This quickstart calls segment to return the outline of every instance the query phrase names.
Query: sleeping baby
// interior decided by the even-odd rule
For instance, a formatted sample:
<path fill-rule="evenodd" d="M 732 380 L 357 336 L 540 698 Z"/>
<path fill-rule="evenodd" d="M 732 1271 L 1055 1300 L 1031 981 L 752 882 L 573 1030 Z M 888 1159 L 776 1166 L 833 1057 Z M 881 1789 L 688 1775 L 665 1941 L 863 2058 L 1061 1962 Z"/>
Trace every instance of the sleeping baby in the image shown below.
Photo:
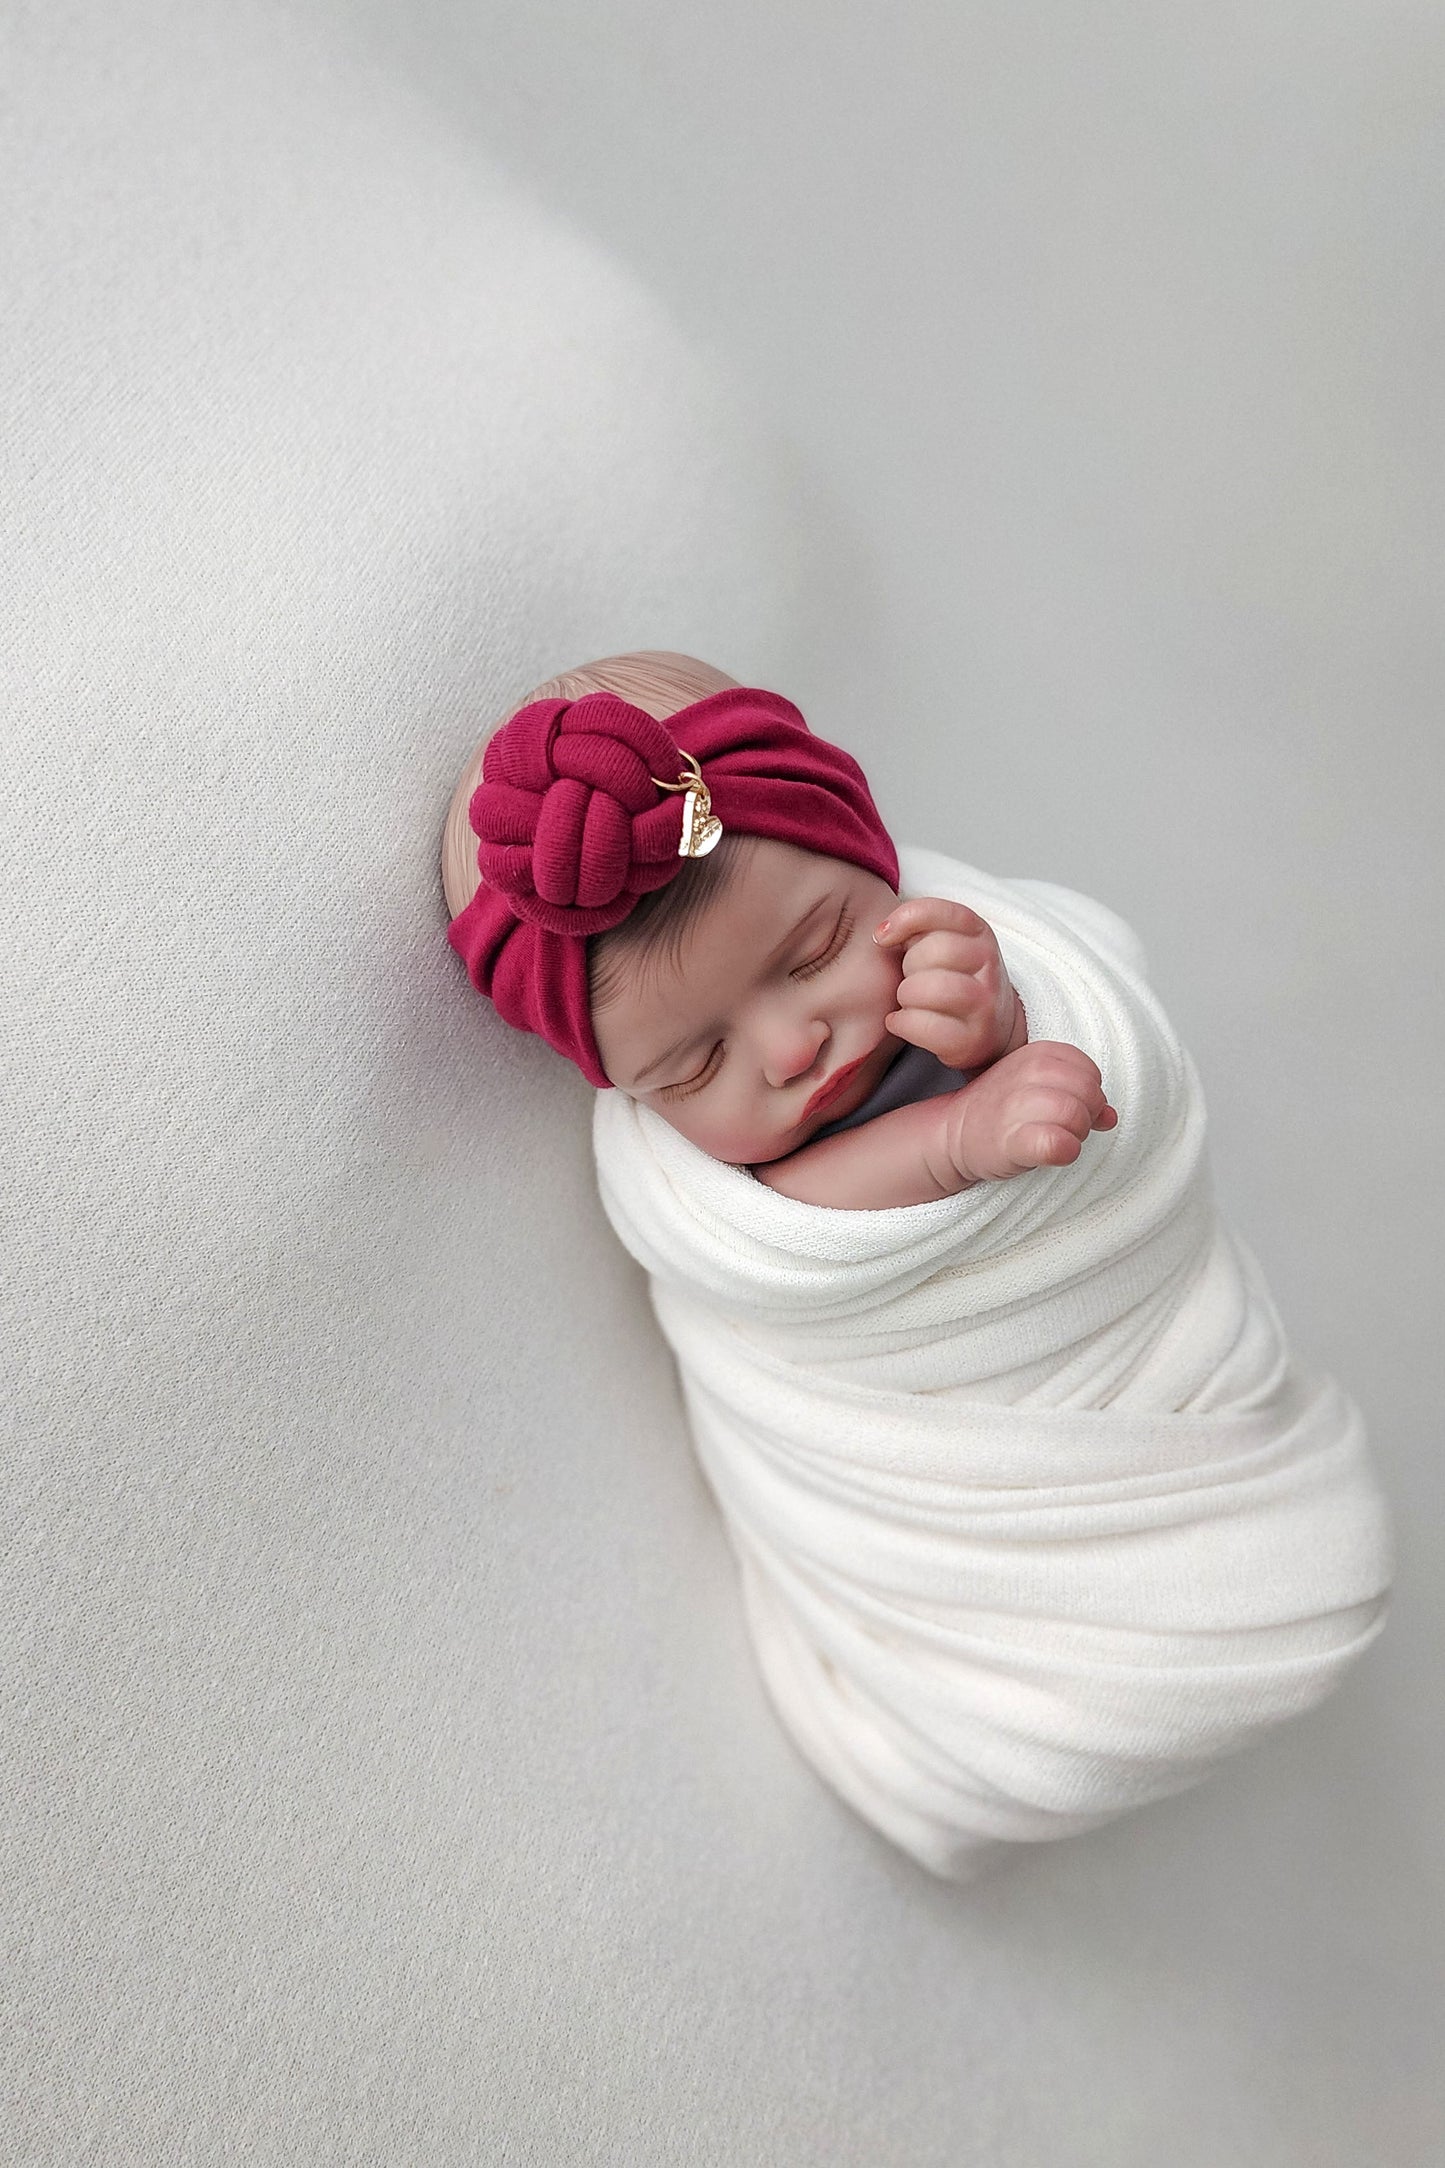
<path fill-rule="evenodd" d="M 694 1438 L 738 1560 L 751 1637 L 774 1707 L 809 1762 L 858 1814 L 934 1873 L 963 1880 L 1007 1847 L 1077 1832 L 1187 1785 L 1264 1728 L 1317 1702 L 1379 1630 L 1389 1575 L 1388 1529 L 1355 1409 L 1337 1386 L 1294 1365 L 1257 1266 L 1212 1206 L 1197 1077 L 1147 984 L 1137 941 L 1114 913 L 1064 888 L 994 876 L 933 851 L 895 851 L 857 761 L 810 729 L 793 703 L 677 655 L 614 656 L 540 687 L 488 738 L 457 786 L 442 850 L 451 944 L 505 1020 L 544 1037 L 592 1082 L 598 1189 L 617 1236 L 646 1269 L 655 1313 L 676 1357 Z"/>

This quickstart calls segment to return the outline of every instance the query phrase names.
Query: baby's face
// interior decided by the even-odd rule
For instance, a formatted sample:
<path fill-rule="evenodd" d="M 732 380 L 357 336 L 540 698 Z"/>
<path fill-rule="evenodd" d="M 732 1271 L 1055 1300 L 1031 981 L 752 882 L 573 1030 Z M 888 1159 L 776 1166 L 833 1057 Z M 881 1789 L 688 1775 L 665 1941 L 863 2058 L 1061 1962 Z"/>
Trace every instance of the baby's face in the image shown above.
<path fill-rule="evenodd" d="M 874 945 L 871 935 L 898 897 L 884 880 L 853 864 L 762 837 L 753 840 L 744 866 L 686 928 L 675 969 L 664 943 L 630 963 L 621 991 L 593 1013 L 593 1031 L 606 1073 L 614 1086 L 647 1105 L 712 1157 L 733 1164 L 764 1164 L 799 1148 L 819 1127 L 856 1109 L 875 1087 L 903 1043 L 885 1028 L 903 972 L 899 954 Z M 845 1069 L 849 1080 L 822 1106 L 815 1101 Z"/>

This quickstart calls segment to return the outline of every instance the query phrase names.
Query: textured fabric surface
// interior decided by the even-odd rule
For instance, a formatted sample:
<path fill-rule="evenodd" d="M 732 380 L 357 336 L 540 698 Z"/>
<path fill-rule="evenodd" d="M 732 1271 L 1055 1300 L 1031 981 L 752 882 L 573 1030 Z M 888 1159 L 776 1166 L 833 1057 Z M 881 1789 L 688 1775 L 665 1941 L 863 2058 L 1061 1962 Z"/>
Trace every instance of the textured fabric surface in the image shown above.
<path fill-rule="evenodd" d="M 593 1126 L 601 1196 L 619 1238 L 651 1275 L 654 1308 L 677 1358 L 700 1456 L 738 1554 L 751 1637 L 770 1693 L 793 1739 L 847 1802 L 928 1869 L 965 1880 L 998 1848 L 1074 1834 L 1195 1782 L 1212 1762 L 1318 1702 L 1378 1634 L 1391 1569 L 1388 1525 L 1357 1411 L 1333 1380 L 1304 1375 L 1291 1360 L 1257 1264 L 1219 1221 L 1210 1196 L 1200 1083 L 1143 977 L 1134 936 L 1102 906 L 1042 882 L 1002 882 L 930 851 L 901 852 L 904 894 L 953 897 L 989 919 L 1028 1012 L 1031 1040 L 1076 1043 L 1099 1062 L 1120 1126 L 1086 1140 L 1079 1160 L 925 1204 L 864 1212 L 804 1205 L 707 1156 L 638 1100 L 599 1095 Z"/>
<path fill-rule="evenodd" d="M 502 2160 L 528 2113 L 498 2071 L 531 2069 L 568 1993 L 538 1911 L 545 1878 L 585 1873 L 603 1802 L 643 1781 L 665 1824 L 676 1773 L 630 1774 L 580 1725 L 625 1738 L 637 1663 L 592 1678 L 576 1718 L 560 1685 L 579 1502 L 604 1483 L 619 1533 L 687 1503 L 651 1470 L 635 1417 L 649 1372 L 589 1189 L 585 1091 L 545 1047 L 526 1048 L 476 1000 L 445 940 L 438 846 L 449 795 L 485 724 L 549 671 L 633 644 L 671 645 L 782 672 L 778 511 L 746 430 L 646 292 L 512 189 L 410 101 L 268 8 L 99 1 L 11 15 L 0 170 L 7 376 L 0 499 L 5 781 L 4 1575 L 0 1577 L 0 2155 L 7 2163 Z M 538 1381 L 535 1321 L 554 1302 L 570 1316 L 570 1365 Z M 591 1574 L 594 1598 L 632 1621 L 648 1576 Z M 557 1434 L 588 1441 L 569 1490 Z"/>

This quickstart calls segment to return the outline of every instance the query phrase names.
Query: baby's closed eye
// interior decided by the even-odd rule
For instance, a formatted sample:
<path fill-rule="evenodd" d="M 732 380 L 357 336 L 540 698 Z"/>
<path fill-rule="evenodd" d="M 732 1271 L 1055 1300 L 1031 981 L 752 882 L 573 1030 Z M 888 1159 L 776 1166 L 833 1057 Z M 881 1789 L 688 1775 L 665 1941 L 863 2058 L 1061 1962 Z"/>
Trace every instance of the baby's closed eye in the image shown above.
<path fill-rule="evenodd" d="M 824 969 L 840 955 L 852 933 L 856 916 L 849 904 L 844 904 L 822 951 L 793 969 L 790 975 L 796 979 L 807 979 Z M 713 1047 L 703 1068 L 693 1076 L 658 1089 L 656 1096 L 661 1100 L 671 1102 L 689 1096 L 711 1082 L 721 1066 L 725 1053 L 725 1042 L 719 1041 Z"/>
<path fill-rule="evenodd" d="M 792 975 L 797 978 L 807 978 L 824 968 L 835 959 L 845 945 L 853 929 L 854 917 L 851 907 L 845 905 L 823 952 L 795 970 Z"/>
<path fill-rule="evenodd" d="M 657 1095 L 662 1100 L 672 1100 L 686 1096 L 710 1081 L 721 1061 L 722 1042 L 717 1042 L 709 1055 L 707 1065 L 693 1078 L 685 1079 L 668 1086 L 659 1088 Z"/>

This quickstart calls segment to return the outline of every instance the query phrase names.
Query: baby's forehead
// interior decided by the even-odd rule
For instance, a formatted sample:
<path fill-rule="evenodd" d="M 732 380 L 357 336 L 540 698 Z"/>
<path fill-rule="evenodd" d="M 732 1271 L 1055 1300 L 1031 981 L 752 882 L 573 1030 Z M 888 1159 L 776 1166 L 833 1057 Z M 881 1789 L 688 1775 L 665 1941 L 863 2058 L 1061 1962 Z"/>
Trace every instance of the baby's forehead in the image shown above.
<path fill-rule="evenodd" d="M 654 926 L 640 929 L 638 940 L 622 939 L 617 959 L 623 976 L 634 988 L 656 990 L 661 983 L 690 983 L 698 975 L 765 954 L 837 889 L 835 877 L 852 870 L 824 855 L 769 839 L 742 835 L 705 894 L 689 908 L 681 885 L 668 898 L 683 907 Z M 684 865 L 674 879 L 685 884 L 693 869 Z"/>
<path fill-rule="evenodd" d="M 673 979 L 689 981 L 698 973 L 730 968 L 734 962 L 759 963 L 792 933 L 802 934 L 838 893 L 840 882 L 856 876 L 857 869 L 822 854 L 764 839 L 746 839 L 752 848 L 729 869 L 728 876 L 688 917 L 673 938 L 661 943 Z"/>
<path fill-rule="evenodd" d="M 820 895 L 853 870 L 827 855 L 767 838 L 745 837 L 726 877 L 696 913 L 694 922 L 718 928 L 766 930 L 804 901 Z"/>

